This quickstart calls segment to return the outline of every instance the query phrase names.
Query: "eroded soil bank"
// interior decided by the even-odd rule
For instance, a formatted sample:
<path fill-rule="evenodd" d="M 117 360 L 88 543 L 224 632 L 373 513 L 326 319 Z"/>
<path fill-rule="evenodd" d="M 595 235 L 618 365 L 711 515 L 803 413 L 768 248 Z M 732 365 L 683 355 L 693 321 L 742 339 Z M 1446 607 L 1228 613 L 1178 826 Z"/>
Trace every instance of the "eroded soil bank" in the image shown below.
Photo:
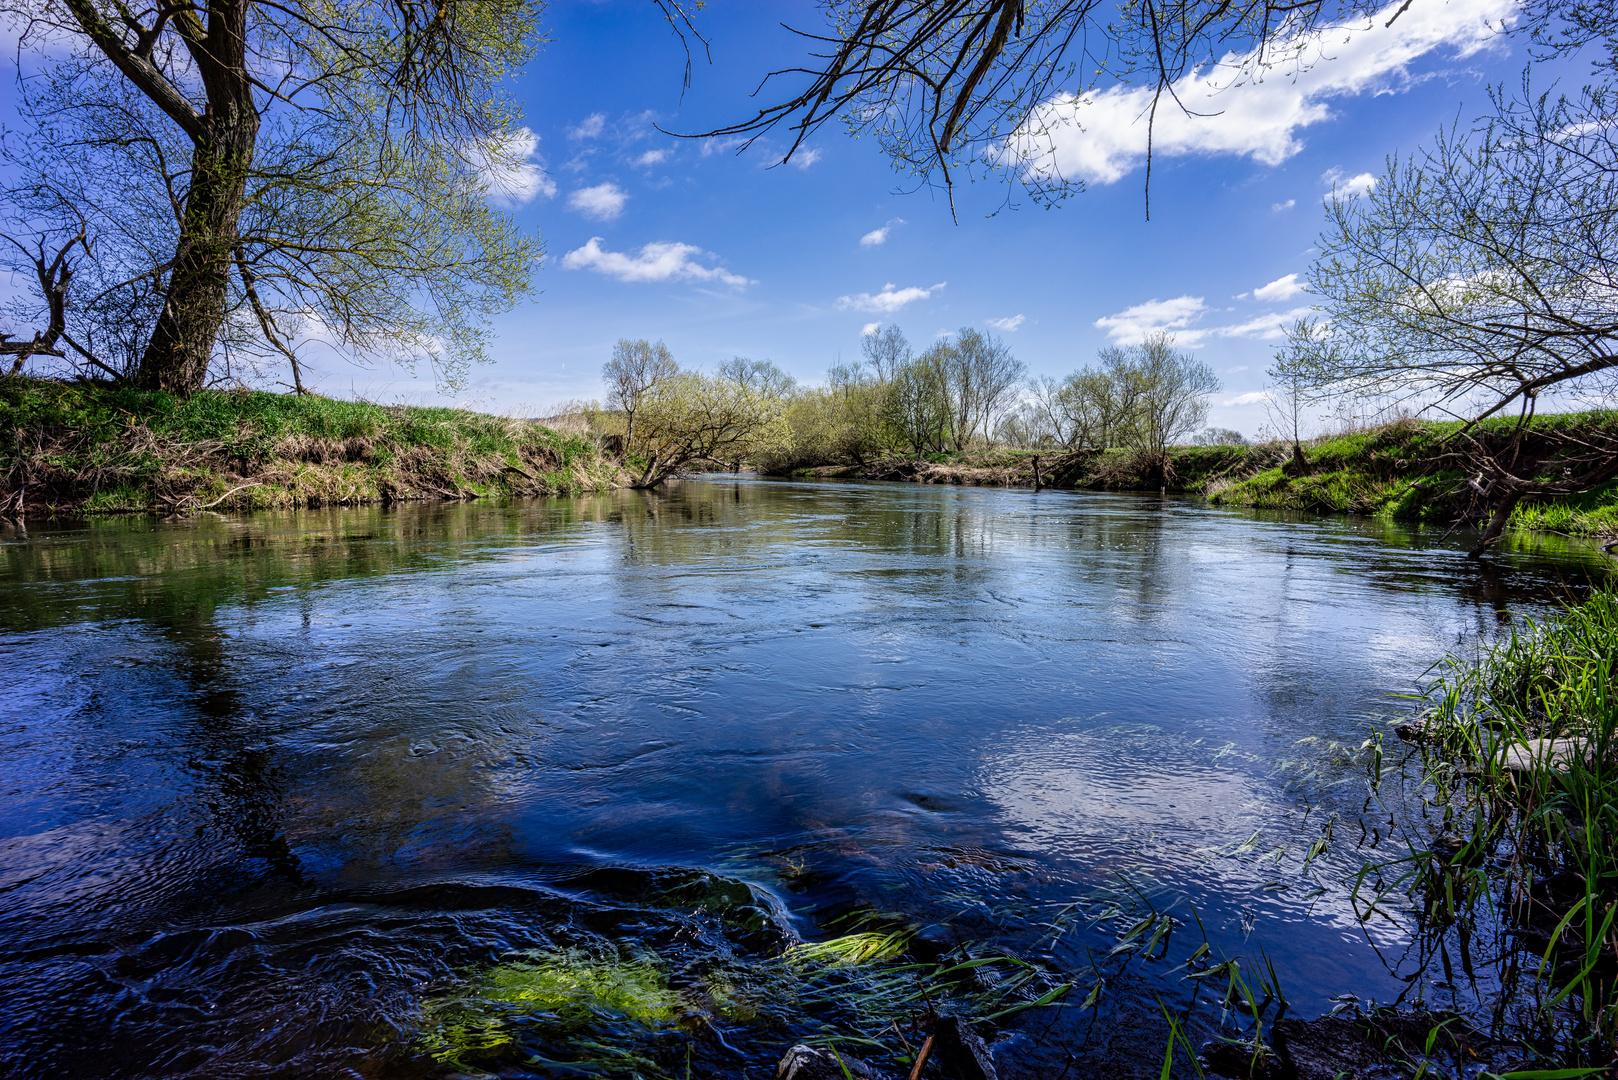
<path fill-rule="evenodd" d="M 65 383 L 16 377 L 0 379 L 0 506 L 12 517 L 71 511 L 86 513 L 236 511 L 508 496 L 566 495 L 623 486 L 629 482 L 617 461 L 601 453 L 594 438 L 552 430 L 531 421 L 455 409 L 394 406 L 241 390 L 201 391 L 188 399 L 96 383 Z"/>

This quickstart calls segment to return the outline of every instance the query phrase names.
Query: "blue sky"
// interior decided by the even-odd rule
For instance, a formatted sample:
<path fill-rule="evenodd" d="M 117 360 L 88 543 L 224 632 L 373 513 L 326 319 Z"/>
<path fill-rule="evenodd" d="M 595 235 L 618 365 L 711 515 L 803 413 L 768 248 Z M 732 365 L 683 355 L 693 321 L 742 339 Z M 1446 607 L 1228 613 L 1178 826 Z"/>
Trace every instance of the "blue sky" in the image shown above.
<path fill-rule="evenodd" d="M 712 43 L 712 64 L 698 52 L 690 91 L 680 95 L 684 52 L 648 0 L 571 0 L 547 9 L 545 46 L 515 84 L 533 154 L 506 199 L 521 226 L 542 235 L 548 254 L 531 299 L 497 321 L 494 358 L 454 400 L 480 408 L 537 414 L 562 399 L 599 397 L 599 370 L 618 337 L 662 338 L 683 365 L 708 367 L 733 355 L 772 359 L 801 380 L 819 381 L 831 363 L 857 355 L 863 327 L 897 321 L 917 345 L 968 324 L 1001 334 L 1035 374 L 1061 375 L 1093 360 L 1098 348 L 1166 327 L 1222 374 L 1212 421 L 1252 434 L 1263 420 L 1253 398 L 1264 386 L 1278 322 L 1310 301 L 1297 288 L 1324 220 L 1321 200 L 1335 182 L 1347 189 L 1380 171 L 1388 153 L 1408 153 L 1452 121 L 1468 123 L 1487 109 L 1487 85 L 1520 78 L 1524 43 L 1486 30 L 1512 17 L 1510 0 L 1416 0 L 1392 27 L 1332 35 L 1303 73 L 1274 72 L 1209 96 L 1210 85 L 1231 82 L 1228 70 L 1182 85 L 1182 97 L 1219 116 L 1159 120 L 1149 222 L 1145 220 L 1139 101 L 1115 90 L 1078 105 L 1050 104 L 1063 173 L 1089 177 L 1089 187 L 1051 210 L 1035 204 L 1004 169 L 958 191 L 959 222 L 937 192 L 911 191 L 874 144 L 830 124 L 812 139 L 803 161 L 775 167 L 768 140 L 739 155 L 716 144 L 668 137 L 655 129 L 699 130 L 751 115 L 750 91 L 768 69 L 801 61 L 807 46 L 778 25 L 817 26 L 812 3 L 712 0 L 697 21 Z M 317 384 L 327 394 L 413 401 L 440 401 L 429 374 L 360 368 L 316 356 Z"/>

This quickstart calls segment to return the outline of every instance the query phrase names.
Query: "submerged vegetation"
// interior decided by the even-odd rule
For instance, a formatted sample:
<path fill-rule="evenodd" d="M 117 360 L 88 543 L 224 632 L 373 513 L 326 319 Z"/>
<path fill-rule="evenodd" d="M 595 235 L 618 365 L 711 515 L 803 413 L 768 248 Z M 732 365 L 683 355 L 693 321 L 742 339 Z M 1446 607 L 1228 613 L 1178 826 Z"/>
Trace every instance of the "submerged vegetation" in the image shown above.
<path fill-rule="evenodd" d="M 240 510 L 509 495 L 568 494 L 620 485 L 620 469 L 585 436 L 563 434 L 531 422 L 456 409 L 395 406 L 242 390 L 200 391 L 186 398 L 97 382 L 64 383 L 13 377 L 0 380 L 0 472 L 3 498 L 13 513 L 73 508 L 90 512 Z"/>
<path fill-rule="evenodd" d="M 747 961 L 710 956 L 695 962 L 645 952 L 623 959 L 612 950 L 527 951 L 469 975 L 426 1003 L 417 1049 L 459 1071 L 479 1074 L 520 1064 L 606 1076 L 668 1077 L 689 1075 L 700 1044 L 737 1056 L 748 1047 L 774 1058 L 795 1040 L 909 1070 L 929 1019 L 942 1014 L 974 1018 L 986 1030 L 1025 1011 L 1055 1003 L 1071 989 L 1029 962 L 999 952 L 976 956 L 964 948 L 929 963 L 905 955 L 912 934 L 902 929 L 855 933 L 823 942 L 793 945 L 780 954 Z"/>

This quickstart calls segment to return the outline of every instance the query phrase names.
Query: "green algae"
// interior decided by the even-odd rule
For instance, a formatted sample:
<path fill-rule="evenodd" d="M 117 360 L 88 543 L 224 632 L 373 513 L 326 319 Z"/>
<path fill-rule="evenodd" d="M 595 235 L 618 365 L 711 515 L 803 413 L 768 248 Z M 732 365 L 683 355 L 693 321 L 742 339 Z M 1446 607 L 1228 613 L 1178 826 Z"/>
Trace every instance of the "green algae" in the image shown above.
<path fill-rule="evenodd" d="M 427 1020 L 419 1040 L 421 1048 L 438 1061 L 461 1069 L 476 1068 L 516 1046 L 519 1022 L 551 1028 L 558 1035 L 577 1034 L 592 1026 L 638 1025 L 647 1029 L 675 1024 L 686 1009 L 679 995 L 671 991 L 655 957 L 648 956 L 625 961 L 594 956 L 579 949 L 553 952 L 535 951 L 474 976 L 449 996 L 427 1006 Z"/>

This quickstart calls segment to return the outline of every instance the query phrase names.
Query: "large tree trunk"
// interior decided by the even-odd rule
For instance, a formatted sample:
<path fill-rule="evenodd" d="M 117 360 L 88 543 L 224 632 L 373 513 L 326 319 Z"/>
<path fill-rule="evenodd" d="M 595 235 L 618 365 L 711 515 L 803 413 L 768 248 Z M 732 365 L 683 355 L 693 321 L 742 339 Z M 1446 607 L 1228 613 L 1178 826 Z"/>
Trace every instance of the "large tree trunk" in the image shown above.
<path fill-rule="evenodd" d="M 246 5 L 242 0 L 215 0 L 209 6 L 206 37 L 187 41 L 208 95 L 203 137 L 195 137 L 189 190 L 183 208 L 180 234 L 163 307 L 134 378 L 138 386 L 187 396 L 204 386 L 215 340 L 224 318 L 229 276 L 234 257 L 249 171 L 260 126 L 245 65 Z"/>

